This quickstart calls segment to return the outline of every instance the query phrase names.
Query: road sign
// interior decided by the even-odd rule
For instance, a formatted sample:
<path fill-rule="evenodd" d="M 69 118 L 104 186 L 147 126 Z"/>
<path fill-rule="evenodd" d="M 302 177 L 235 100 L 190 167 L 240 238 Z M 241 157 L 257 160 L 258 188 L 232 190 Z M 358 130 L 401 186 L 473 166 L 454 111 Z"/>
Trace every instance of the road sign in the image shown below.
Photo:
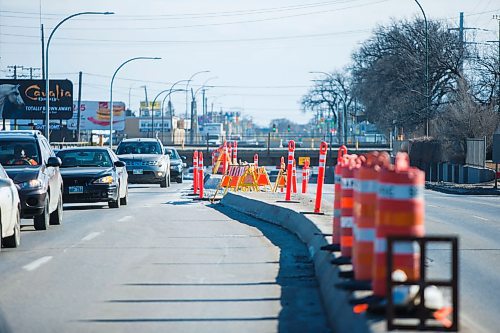
<path fill-rule="evenodd" d="M 301 166 L 305 164 L 305 161 L 308 161 L 310 164 L 310 157 L 306 157 L 302 156 L 303 157 L 299 157 L 299 162 L 297 163 Z"/>

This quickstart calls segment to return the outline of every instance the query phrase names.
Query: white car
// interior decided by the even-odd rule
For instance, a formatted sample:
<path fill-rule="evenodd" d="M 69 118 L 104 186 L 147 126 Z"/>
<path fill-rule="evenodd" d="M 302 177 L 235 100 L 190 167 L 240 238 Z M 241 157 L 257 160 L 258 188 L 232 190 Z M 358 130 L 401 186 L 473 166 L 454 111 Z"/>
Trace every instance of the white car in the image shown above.
<path fill-rule="evenodd" d="M 12 180 L 8 176 L 3 167 L 0 164 L 0 241 L 0 247 L 17 248 L 20 244 L 20 201 L 17 188 Z"/>

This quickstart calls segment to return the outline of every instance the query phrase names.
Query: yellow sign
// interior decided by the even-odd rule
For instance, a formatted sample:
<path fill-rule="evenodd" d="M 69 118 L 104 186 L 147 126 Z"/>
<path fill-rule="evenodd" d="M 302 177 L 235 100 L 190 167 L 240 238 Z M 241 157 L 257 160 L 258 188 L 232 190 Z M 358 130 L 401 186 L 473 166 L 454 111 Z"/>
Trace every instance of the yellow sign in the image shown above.
<path fill-rule="evenodd" d="M 145 108 L 152 109 L 153 105 L 153 102 L 151 101 L 149 101 L 149 107 L 147 107 L 147 105 L 145 101 L 141 101 L 140 104 L 140 108 L 143 109 L 147 109 Z M 160 109 L 161 105 L 161 102 L 159 101 L 155 101 L 154 109 Z"/>
<path fill-rule="evenodd" d="M 306 160 L 309 161 L 310 164 L 310 157 L 305 157 L 301 156 L 303 157 L 299 157 L 298 164 L 299 166 L 303 166 L 304 165 Z"/>

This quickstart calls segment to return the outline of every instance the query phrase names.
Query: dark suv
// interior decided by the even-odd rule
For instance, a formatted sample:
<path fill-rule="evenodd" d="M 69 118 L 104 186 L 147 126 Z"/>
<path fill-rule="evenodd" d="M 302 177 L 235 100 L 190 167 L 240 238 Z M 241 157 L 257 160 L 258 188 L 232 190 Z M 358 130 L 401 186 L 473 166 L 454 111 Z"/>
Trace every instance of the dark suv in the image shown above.
<path fill-rule="evenodd" d="M 187 159 L 186 158 L 185 156 L 180 156 L 176 149 L 172 147 L 165 147 L 164 150 L 166 155 L 170 156 L 170 169 L 171 177 L 176 180 L 177 183 L 183 183 L 183 171 L 187 164 L 183 161 Z"/>
<path fill-rule="evenodd" d="M 160 140 L 152 138 L 137 138 L 135 139 L 125 139 L 121 141 L 117 148 L 116 153 L 121 161 L 125 162 L 128 175 L 129 183 L 137 183 L 144 184 L 159 183 L 161 188 L 170 186 L 170 160 L 169 156 L 164 154 L 163 146 Z"/>
<path fill-rule="evenodd" d="M 38 131 L 0 131 L 0 161 L 10 178 L 14 181 L 19 193 L 21 204 L 21 218 L 34 218 L 34 226 L 36 230 L 44 230 L 48 228 L 49 224 L 58 225 L 62 223 L 63 208 L 62 187 L 62 179 L 59 169 L 61 161 L 54 153 L 47 139 Z"/>

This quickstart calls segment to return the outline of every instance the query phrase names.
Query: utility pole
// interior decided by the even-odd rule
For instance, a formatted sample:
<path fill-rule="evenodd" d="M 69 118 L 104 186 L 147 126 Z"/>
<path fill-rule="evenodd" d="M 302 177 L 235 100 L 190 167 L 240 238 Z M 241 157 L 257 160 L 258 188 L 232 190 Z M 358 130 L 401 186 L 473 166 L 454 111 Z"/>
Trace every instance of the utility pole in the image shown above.
<path fill-rule="evenodd" d="M 493 15 L 493 19 L 496 19 L 498 22 L 498 41 L 496 41 L 498 44 L 498 86 L 497 105 L 497 110 L 500 114 L 500 15 L 497 14 Z"/>
<path fill-rule="evenodd" d="M 45 80 L 45 50 L 44 35 L 44 31 L 43 24 L 41 24 L 41 46 L 42 58 L 41 56 L 42 62 L 42 79 Z"/>
<path fill-rule="evenodd" d="M 77 112 L 77 142 L 80 142 L 81 128 L 81 100 L 82 80 L 82 71 L 80 71 L 79 74 L 79 88 L 78 93 Z"/>

